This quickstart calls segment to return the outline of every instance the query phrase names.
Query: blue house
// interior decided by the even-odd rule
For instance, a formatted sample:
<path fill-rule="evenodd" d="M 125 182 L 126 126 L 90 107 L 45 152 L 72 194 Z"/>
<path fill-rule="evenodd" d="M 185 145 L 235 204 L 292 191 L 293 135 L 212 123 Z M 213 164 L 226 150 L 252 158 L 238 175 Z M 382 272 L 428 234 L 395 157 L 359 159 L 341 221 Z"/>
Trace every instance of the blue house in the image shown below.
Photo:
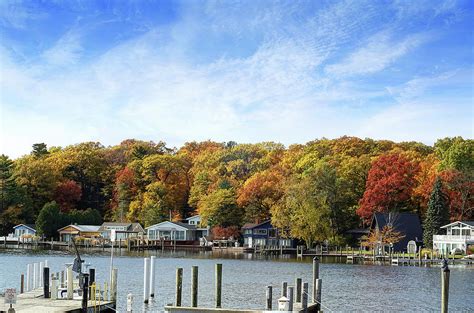
<path fill-rule="evenodd" d="M 14 236 L 18 238 L 21 238 L 27 235 L 33 236 L 37 234 L 36 233 L 35 225 L 31 224 L 20 224 L 13 227 L 14 231 Z"/>
<path fill-rule="evenodd" d="M 244 247 L 252 248 L 256 246 L 272 246 L 293 247 L 294 240 L 290 238 L 282 238 L 279 233 L 278 229 L 273 227 L 269 219 L 259 224 L 253 224 L 249 223 L 244 225 L 242 228 L 242 232 L 244 240 Z"/>

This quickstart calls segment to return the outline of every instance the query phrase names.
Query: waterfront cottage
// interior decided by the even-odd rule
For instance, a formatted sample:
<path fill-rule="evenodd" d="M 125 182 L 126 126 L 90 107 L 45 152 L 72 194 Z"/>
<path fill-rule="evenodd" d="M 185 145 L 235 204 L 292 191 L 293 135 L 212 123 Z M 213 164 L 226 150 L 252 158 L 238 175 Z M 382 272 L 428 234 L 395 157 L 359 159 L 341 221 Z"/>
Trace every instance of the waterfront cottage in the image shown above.
<path fill-rule="evenodd" d="M 138 223 L 123 223 L 109 222 L 105 222 L 100 226 L 99 231 L 102 237 L 106 239 L 110 239 L 111 230 L 115 230 L 116 234 L 116 240 L 122 240 L 126 239 L 131 238 L 143 237 L 145 231 L 142 226 Z"/>
<path fill-rule="evenodd" d="M 461 250 L 464 254 L 468 254 L 469 250 L 469 246 L 474 248 L 474 221 L 457 221 L 443 226 L 442 225 L 441 229 L 446 232 L 446 235 L 433 235 L 433 249 L 438 251 L 446 255 L 455 252 L 454 250 L 457 249 Z"/>
<path fill-rule="evenodd" d="M 242 232 L 244 240 L 244 247 L 252 248 L 256 246 L 272 246 L 293 247 L 294 243 L 294 240 L 289 238 L 281 238 L 278 229 L 273 227 L 269 219 L 268 220 L 258 224 L 254 224 L 250 223 L 246 224 L 242 227 Z"/>
<path fill-rule="evenodd" d="M 34 236 L 36 235 L 36 231 L 35 226 L 34 224 L 20 224 L 13 227 L 14 233 L 14 237 L 19 238 L 24 238 Z"/>
<path fill-rule="evenodd" d="M 393 230 L 404 236 L 401 240 L 396 243 L 393 243 L 393 251 L 407 251 L 408 243 L 412 240 L 419 248 L 422 244 L 422 234 L 423 234 L 420 220 L 417 214 L 405 212 L 398 212 L 382 213 L 378 212 L 374 213 L 370 227 L 371 230 L 381 231 L 385 226 L 389 226 L 393 227 Z"/>
<path fill-rule="evenodd" d="M 196 228 L 195 233 L 195 237 L 198 239 L 203 238 L 209 236 L 210 231 L 209 228 L 210 227 L 203 227 L 203 225 L 201 225 L 201 219 L 200 215 L 195 215 L 185 219 L 185 222 L 189 225 L 194 225 Z"/>
<path fill-rule="evenodd" d="M 74 225 L 72 224 L 59 229 L 58 228 L 58 232 L 60 237 L 60 241 L 69 242 L 73 237 L 79 236 L 85 238 L 98 238 L 101 236 L 101 232 L 99 230 L 100 226 L 96 225 Z"/>
<path fill-rule="evenodd" d="M 190 225 L 186 223 L 178 222 L 165 221 L 160 223 L 150 226 L 146 228 L 148 239 L 154 240 L 158 240 L 162 239 L 166 240 L 187 241 L 194 241 L 200 239 L 196 237 L 196 225 Z"/>

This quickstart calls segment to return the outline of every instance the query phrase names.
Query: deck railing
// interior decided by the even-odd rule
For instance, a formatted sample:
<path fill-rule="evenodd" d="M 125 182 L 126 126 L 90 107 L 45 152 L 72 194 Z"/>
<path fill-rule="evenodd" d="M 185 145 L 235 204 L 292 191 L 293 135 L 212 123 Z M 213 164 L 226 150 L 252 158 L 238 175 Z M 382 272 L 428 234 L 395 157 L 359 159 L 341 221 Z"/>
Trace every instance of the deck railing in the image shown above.
<path fill-rule="evenodd" d="M 468 235 L 434 235 L 433 238 L 433 240 L 438 241 L 447 241 L 464 242 L 470 240 L 474 240 L 474 236 Z"/>

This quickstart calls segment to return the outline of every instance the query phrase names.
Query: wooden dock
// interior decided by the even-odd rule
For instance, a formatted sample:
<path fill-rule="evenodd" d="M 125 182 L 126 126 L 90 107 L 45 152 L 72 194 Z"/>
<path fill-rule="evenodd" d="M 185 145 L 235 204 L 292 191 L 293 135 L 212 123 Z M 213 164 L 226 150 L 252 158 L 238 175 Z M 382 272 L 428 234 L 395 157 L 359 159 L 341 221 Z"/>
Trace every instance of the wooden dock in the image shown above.
<path fill-rule="evenodd" d="M 17 303 L 13 305 L 15 312 L 34 313 L 39 313 L 47 312 L 49 313 L 62 312 L 81 313 L 81 298 L 70 300 L 60 299 L 54 300 L 50 298 L 43 298 L 43 288 L 39 288 L 34 290 L 17 295 Z M 88 301 L 88 307 L 90 312 L 115 312 L 115 303 L 110 301 Z M 0 297 L 0 313 L 8 312 L 9 305 L 5 304 L 3 297 Z"/>

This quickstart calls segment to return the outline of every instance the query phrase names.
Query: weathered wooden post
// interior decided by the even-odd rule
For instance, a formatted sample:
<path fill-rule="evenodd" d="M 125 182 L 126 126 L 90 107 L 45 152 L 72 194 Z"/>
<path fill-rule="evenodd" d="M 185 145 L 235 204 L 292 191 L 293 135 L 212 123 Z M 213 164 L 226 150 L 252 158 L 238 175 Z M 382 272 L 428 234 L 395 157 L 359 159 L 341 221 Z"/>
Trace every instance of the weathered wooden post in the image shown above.
<path fill-rule="evenodd" d="M 39 282 L 38 287 L 42 287 L 43 285 L 43 272 L 44 266 L 45 268 L 44 262 L 40 262 L 39 265 L 39 278 L 38 276 Z"/>
<path fill-rule="evenodd" d="M 72 266 L 68 266 L 67 269 L 67 298 L 68 300 L 72 300 L 73 298 L 73 275 Z"/>
<path fill-rule="evenodd" d="M 179 307 L 181 306 L 182 298 L 182 287 L 183 269 L 181 268 L 177 268 L 176 271 L 176 278 L 175 301 L 175 306 Z"/>
<path fill-rule="evenodd" d="M 321 309 L 321 293 L 322 283 L 322 279 L 318 278 L 316 281 L 316 297 L 315 301 L 316 305 L 316 311 L 320 311 Z"/>
<path fill-rule="evenodd" d="M 308 284 L 309 283 L 305 282 L 303 284 L 302 302 L 302 309 L 306 312 L 308 305 L 308 292 L 309 292 L 308 288 Z"/>
<path fill-rule="evenodd" d="M 95 270 L 94 268 L 90 268 L 89 271 L 89 285 L 91 285 L 92 286 L 95 282 Z M 89 296 L 89 299 L 92 299 L 92 291 Z"/>
<path fill-rule="evenodd" d="M 30 291 L 32 287 L 32 264 L 27 264 L 27 268 L 26 285 L 26 291 Z"/>
<path fill-rule="evenodd" d="M 43 270 L 43 285 L 43 294 L 44 298 L 50 298 L 49 287 L 49 267 L 44 267 Z"/>
<path fill-rule="evenodd" d="M 58 296 L 58 276 L 54 277 L 53 278 L 51 284 L 51 298 L 52 300 L 56 300 Z"/>
<path fill-rule="evenodd" d="M 21 274 L 20 285 L 20 293 L 24 293 L 24 274 Z"/>
<path fill-rule="evenodd" d="M 222 290 L 222 264 L 219 264 L 219 263 L 215 265 L 215 298 L 215 307 L 217 308 L 221 308 Z"/>
<path fill-rule="evenodd" d="M 116 302 L 117 298 L 117 294 L 118 276 L 118 270 L 117 268 L 113 268 L 112 273 L 112 279 L 110 288 L 111 290 L 111 296 L 110 294 L 111 301 Z"/>
<path fill-rule="evenodd" d="M 155 280 L 155 256 L 151 256 L 150 261 L 150 297 L 153 298 L 154 298 Z"/>
<path fill-rule="evenodd" d="M 64 286 L 65 278 L 65 274 L 64 269 L 62 272 L 61 270 L 60 283 L 60 287 L 63 288 Z"/>
<path fill-rule="evenodd" d="M 32 288 L 33 290 L 37 288 L 38 287 L 39 265 L 38 263 L 34 263 L 33 266 L 33 281 Z"/>
<path fill-rule="evenodd" d="M 300 278 L 296 278 L 295 281 L 295 289 L 296 294 L 295 297 L 295 301 L 296 303 L 300 303 L 301 301 L 302 283 L 302 279 Z"/>
<path fill-rule="evenodd" d="M 266 293 L 266 310 L 272 311 L 272 286 L 267 286 Z"/>
<path fill-rule="evenodd" d="M 318 257 L 314 257 L 313 259 L 312 276 L 312 283 L 313 287 L 312 294 L 312 301 L 315 302 L 315 300 L 317 297 L 316 282 L 319 277 L 319 259 Z"/>
<path fill-rule="evenodd" d="M 289 311 L 293 311 L 294 297 L 294 287 L 288 287 L 287 294 L 288 292 L 289 307 Z"/>
<path fill-rule="evenodd" d="M 198 266 L 192 266 L 192 273 L 191 271 L 192 277 L 191 296 L 191 301 L 192 307 L 197 307 L 198 305 Z"/>
<path fill-rule="evenodd" d="M 288 283 L 286 282 L 282 282 L 281 297 L 287 297 L 287 291 Z"/>
<path fill-rule="evenodd" d="M 83 282 L 82 299 L 81 312 L 85 313 L 89 312 L 87 311 L 88 303 L 88 299 L 89 281 L 89 274 L 83 274 Z"/>
<path fill-rule="evenodd" d="M 150 280 L 149 271 L 150 259 L 148 258 L 144 258 L 144 284 L 143 299 L 144 303 L 148 303 L 149 299 L 149 292 Z"/>
<path fill-rule="evenodd" d="M 441 302 L 441 312 L 443 313 L 447 313 L 448 311 L 449 290 L 449 289 L 450 270 L 448 266 L 448 262 L 445 258 L 443 261 L 443 265 L 441 269 L 441 285 L 442 283 L 441 294 L 442 297 Z"/>

